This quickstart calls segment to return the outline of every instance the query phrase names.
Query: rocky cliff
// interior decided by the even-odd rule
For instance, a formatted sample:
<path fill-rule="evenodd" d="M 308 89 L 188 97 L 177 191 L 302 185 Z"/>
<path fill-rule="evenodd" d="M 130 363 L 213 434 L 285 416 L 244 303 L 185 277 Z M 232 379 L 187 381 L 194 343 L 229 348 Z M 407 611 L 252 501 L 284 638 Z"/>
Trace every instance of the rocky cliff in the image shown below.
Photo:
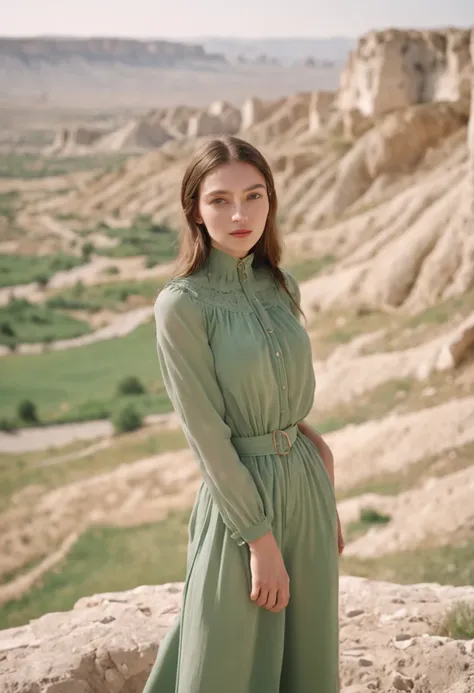
<path fill-rule="evenodd" d="M 404 31 L 391 29 L 383 32 L 371 32 L 360 38 L 357 49 L 352 52 L 341 78 L 339 98 L 339 107 L 346 112 L 355 109 L 367 116 L 374 116 L 411 105 L 433 101 L 457 101 L 470 93 L 469 30 L 451 29 L 444 31 Z"/>

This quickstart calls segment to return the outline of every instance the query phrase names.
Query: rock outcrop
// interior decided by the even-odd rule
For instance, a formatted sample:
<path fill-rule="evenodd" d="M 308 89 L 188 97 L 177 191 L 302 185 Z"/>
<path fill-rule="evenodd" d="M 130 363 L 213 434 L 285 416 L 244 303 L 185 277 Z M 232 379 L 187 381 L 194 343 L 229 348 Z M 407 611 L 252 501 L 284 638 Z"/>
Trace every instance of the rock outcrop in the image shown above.
<path fill-rule="evenodd" d="M 160 586 L 141 586 L 123 593 L 106 593 L 80 599 L 71 611 L 47 614 L 25 626 L 0 632 L 0 677 L 3 693 L 38 693 L 40 685 L 42 693 L 141 693 L 156 656 L 159 643 L 177 616 L 181 604 L 182 585 L 177 582 Z M 454 609 L 472 608 L 474 604 L 474 588 L 442 586 L 426 584 L 405 586 L 350 577 L 342 577 L 340 583 L 341 676 L 343 687 L 341 693 L 365 693 L 397 690 L 418 693 L 471 693 L 474 688 L 474 640 L 454 640 L 442 634 L 441 627 L 447 613 Z"/>
<path fill-rule="evenodd" d="M 451 29 L 444 31 L 406 31 L 392 29 L 385 31 L 372 31 L 360 38 L 357 49 L 353 51 L 341 77 L 338 105 L 342 111 L 356 109 L 366 116 L 376 116 L 393 110 L 431 101 L 457 101 L 468 96 L 470 87 L 469 30 Z"/>

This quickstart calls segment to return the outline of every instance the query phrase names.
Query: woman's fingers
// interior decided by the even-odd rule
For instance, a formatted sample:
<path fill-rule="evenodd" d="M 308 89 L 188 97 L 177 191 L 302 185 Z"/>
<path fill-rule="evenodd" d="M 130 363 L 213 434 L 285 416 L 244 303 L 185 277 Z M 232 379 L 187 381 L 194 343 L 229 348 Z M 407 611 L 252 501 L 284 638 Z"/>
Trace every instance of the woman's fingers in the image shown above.
<path fill-rule="evenodd" d="M 268 599 L 269 591 L 267 588 L 261 587 L 259 596 L 256 601 L 256 602 L 259 606 L 264 607 L 266 604 Z"/>
<path fill-rule="evenodd" d="M 267 601 L 265 605 L 264 605 L 268 610 L 272 610 L 276 605 L 278 600 L 278 596 L 279 592 L 276 588 L 274 589 L 269 590 Z"/>
<path fill-rule="evenodd" d="M 288 605 L 289 599 L 289 592 L 287 588 L 283 588 L 277 592 L 277 599 L 276 603 L 274 607 L 269 609 L 271 611 L 275 613 L 282 611 Z"/>

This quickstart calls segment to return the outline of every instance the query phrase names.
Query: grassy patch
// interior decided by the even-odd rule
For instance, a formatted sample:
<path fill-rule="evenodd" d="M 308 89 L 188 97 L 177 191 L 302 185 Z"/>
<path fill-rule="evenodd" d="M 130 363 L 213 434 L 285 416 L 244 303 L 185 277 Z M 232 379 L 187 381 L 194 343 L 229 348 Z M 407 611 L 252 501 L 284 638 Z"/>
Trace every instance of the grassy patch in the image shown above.
<path fill-rule="evenodd" d="M 69 339 L 81 336 L 91 331 L 88 323 L 63 314 L 43 305 L 32 304 L 24 299 L 14 299 L 6 306 L 0 309 L 0 343 L 11 347 L 23 343 L 36 343 L 49 342 L 54 340 Z"/>
<path fill-rule="evenodd" d="M 320 359 L 326 359 L 340 344 L 345 344 L 362 335 L 384 329 L 397 324 L 397 316 L 391 315 L 378 310 L 361 309 L 357 311 L 329 311 L 316 315 L 307 326 L 310 335 L 314 357 Z"/>
<path fill-rule="evenodd" d="M 440 625 L 438 632 L 439 635 L 446 636 L 455 639 L 462 639 L 469 640 L 474 639 L 474 603 L 461 602 L 453 607 L 446 615 Z"/>
<path fill-rule="evenodd" d="M 409 378 L 390 380 L 346 403 L 341 403 L 320 413 L 313 412 L 310 417 L 311 423 L 323 434 L 351 424 L 359 424 L 372 420 L 380 419 L 393 412 L 404 414 L 436 406 L 448 401 L 455 397 L 466 397 L 466 392 L 464 387 L 453 374 L 436 373 L 424 382 Z"/>
<path fill-rule="evenodd" d="M 347 542 L 352 541 L 361 536 L 367 533 L 367 532 L 372 526 L 386 524 L 391 520 L 390 516 L 383 514 L 372 508 L 362 508 L 360 512 L 359 520 L 348 524 L 345 533 L 345 538 Z"/>
<path fill-rule="evenodd" d="M 396 472 L 383 474 L 376 476 L 365 482 L 349 488 L 337 489 L 337 500 L 340 501 L 370 493 L 393 496 L 415 488 L 432 477 L 439 477 L 451 474 L 471 466 L 474 458 L 474 443 L 469 443 L 450 451 L 446 451 L 438 455 L 428 457 L 414 464 L 407 465 L 402 469 Z"/>
<path fill-rule="evenodd" d="M 86 420 L 86 418 L 102 418 L 104 415 L 91 415 L 97 410 L 109 411 L 113 407 L 123 404 L 116 394 L 117 383 L 128 375 L 134 375 L 147 385 L 147 393 L 135 397 L 134 402 L 143 413 L 157 413 L 171 411 L 171 406 L 164 390 L 156 353 L 154 325 L 152 320 L 125 337 L 97 342 L 80 348 L 29 355 L 17 355 L 0 359 L 0 417 L 10 418 L 20 401 L 28 399 L 35 403 L 40 420 L 44 423 L 59 421 Z"/>
<path fill-rule="evenodd" d="M 288 268 L 298 282 L 301 282 L 316 276 L 324 269 L 334 263 L 336 259 L 334 255 L 325 255 L 321 257 L 306 259 L 288 266 Z"/>
<path fill-rule="evenodd" d="M 117 281 L 87 286 L 79 281 L 71 288 L 57 292 L 46 301 L 46 305 L 51 308 L 69 310 L 85 310 L 89 312 L 96 312 L 104 309 L 118 311 L 129 310 L 131 306 L 136 307 L 140 305 L 149 305 L 153 303 L 165 282 L 165 278 L 158 278 L 154 280 L 142 281 Z"/>
<path fill-rule="evenodd" d="M 387 382 L 361 396 L 354 402 L 339 405 L 320 414 L 318 419 L 314 413 L 310 416 L 311 422 L 321 434 L 330 432 L 351 424 L 360 424 L 372 419 L 381 418 L 386 415 L 392 410 L 397 399 L 397 393 L 402 391 L 406 395 L 416 386 L 416 382 L 408 379 L 400 379 Z"/>
<path fill-rule="evenodd" d="M 390 324 L 386 333 L 377 340 L 363 348 L 362 353 L 367 354 L 383 351 L 394 351 L 406 349 L 420 345 L 450 330 L 454 318 L 458 322 L 467 317 L 473 309 L 474 303 L 474 288 L 461 295 L 439 303 L 426 309 L 415 315 L 411 316 L 400 314 Z"/>
<path fill-rule="evenodd" d="M 99 169 L 106 172 L 118 168 L 128 158 L 126 154 L 120 153 L 71 157 L 47 157 L 40 154 L 30 153 L 12 154 L 4 154 L 0 160 L 0 178 L 12 178 L 31 179 L 71 174 L 75 172 Z"/>
<path fill-rule="evenodd" d="M 20 598 L 0 606 L 0 628 L 19 626 L 48 612 L 70 610 L 79 598 L 100 592 L 121 591 L 145 584 L 160 584 L 184 579 L 187 547 L 187 527 L 190 510 L 174 513 L 162 522 L 129 528 L 93 527 L 86 531 L 72 548 L 68 556 L 53 570 L 43 576 L 41 582 Z"/>
<path fill-rule="evenodd" d="M 341 574 L 350 575 L 405 584 L 432 582 L 455 585 L 474 585 L 474 539 L 461 545 L 432 548 L 419 548 L 415 550 L 399 552 L 374 559 L 360 559 L 353 557 L 341 556 Z"/>
<path fill-rule="evenodd" d="M 17 206 L 19 195 L 18 191 L 12 191 L 4 193 L 0 193 L 0 217 L 4 217 L 10 221 L 14 220 L 15 213 Z"/>
<path fill-rule="evenodd" d="M 172 261 L 177 256 L 178 246 L 178 234 L 168 227 L 160 224 L 155 224 L 149 216 L 139 216 L 132 228 L 110 228 L 104 225 L 96 229 L 111 237 L 119 239 L 119 244 L 113 248 L 97 249 L 96 252 L 110 257 L 147 256 L 149 260 L 149 266 Z"/>
<path fill-rule="evenodd" d="M 79 257 L 71 256 L 60 253 L 54 255 L 36 256 L 0 254 L 0 287 L 6 287 L 38 281 L 44 284 L 57 272 L 62 271 L 69 270 L 84 263 L 83 259 Z"/>
<path fill-rule="evenodd" d="M 42 492 L 87 479 L 94 475 L 112 470 L 123 464 L 131 463 L 157 454 L 187 448 L 187 443 L 181 429 L 165 431 L 148 428 L 111 439 L 106 447 L 99 447 L 93 442 L 77 442 L 60 449 L 19 454 L 0 454 L 0 510 L 4 510 L 13 494 L 29 486 L 41 487 Z"/>

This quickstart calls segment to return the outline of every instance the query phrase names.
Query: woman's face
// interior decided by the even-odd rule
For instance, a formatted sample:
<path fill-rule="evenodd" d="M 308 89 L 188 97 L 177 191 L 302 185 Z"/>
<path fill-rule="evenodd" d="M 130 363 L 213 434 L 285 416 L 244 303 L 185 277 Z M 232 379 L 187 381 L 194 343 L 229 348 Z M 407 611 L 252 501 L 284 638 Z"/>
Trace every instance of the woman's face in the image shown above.
<path fill-rule="evenodd" d="M 234 161 L 217 167 L 205 176 L 200 185 L 196 222 L 200 224 L 204 224 L 211 238 L 211 245 L 237 258 L 245 257 L 263 234 L 269 210 L 269 201 L 265 179 L 261 172 L 252 165 L 245 162 Z"/>

